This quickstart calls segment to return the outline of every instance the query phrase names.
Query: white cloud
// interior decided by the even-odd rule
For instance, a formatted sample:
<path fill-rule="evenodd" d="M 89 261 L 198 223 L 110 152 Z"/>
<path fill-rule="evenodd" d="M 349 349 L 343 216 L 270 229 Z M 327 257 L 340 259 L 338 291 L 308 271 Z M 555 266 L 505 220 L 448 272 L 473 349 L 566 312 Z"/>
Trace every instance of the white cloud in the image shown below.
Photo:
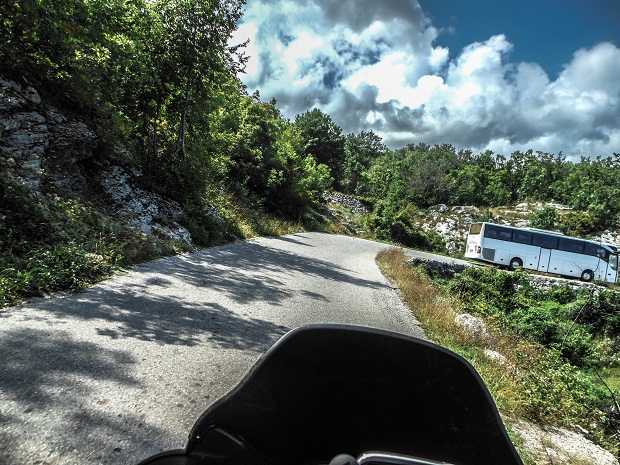
<path fill-rule="evenodd" d="M 507 56 L 514 46 L 501 34 L 467 46 L 451 61 L 449 50 L 436 45 L 437 32 L 416 3 L 408 0 L 373 1 L 319 0 L 277 1 L 251 1 L 235 39 L 239 42 L 251 38 L 247 52 L 252 57 L 242 78 L 250 91 L 259 90 L 264 99 L 276 98 L 284 116 L 291 118 L 313 107 L 320 107 L 348 132 L 374 129 L 392 149 L 415 142 L 451 143 L 461 148 L 490 149 L 506 155 L 515 150 L 533 149 L 574 156 L 609 155 L 620 150 L 620 49 L 611 43 L 602 43 L 590 49 L 579 49 L 555 81 L 551 81 L 541 66 L 535 63 L 510 63 Z"/>

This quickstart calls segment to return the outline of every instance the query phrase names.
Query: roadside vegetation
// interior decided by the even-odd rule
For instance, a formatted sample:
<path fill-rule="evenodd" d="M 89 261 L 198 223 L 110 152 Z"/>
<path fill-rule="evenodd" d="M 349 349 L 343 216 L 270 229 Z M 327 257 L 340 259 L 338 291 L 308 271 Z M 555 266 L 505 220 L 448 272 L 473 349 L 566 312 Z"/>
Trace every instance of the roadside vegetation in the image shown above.
<path fill-rule="evenodd" d="M 381 268 L 398 286 L 404 299 L 422 325 L 429 339 L 458 353 L 470 361 L 483 378 L 496 402 L 509 429 L 511 424 L 521 419 L 543 425 L 578 427 L 587 432 L 587 437 L 617 455 L 620 446 L 618 397 L 620 393 L 620 348 L 617 343 L 620 330 L 620 294 L 612 291 L 583 288 L 576 290 L 566 286 L 557 286 L 544 291 L 534 289 L 527 280 L 526 271 L 507 272 L 492 268 L 469 267 L 449 280 L 429 275 L 424 268 L 408 265 L 403 250 L 392 248 L 379 253 L 377 260 Z M 495 343 L 468 335 L 455 323 L 455 316 L 466 312 L 484 320 Z M 521 448 L 520 453 L 527 464 L 551 463 Z M 499 353 L 502 357 L 494 356 L 489 350 Z"/>
<path fill-rule="evenodd" d="M 557 201 L 572 207 L 572 212 L 557 212 L 551 207 L 535 214 L 535 225 L 582 236 L 620 224 L 620 155 L 572 162 L 561 155 L 529 151 L 506 155 L 458 150 L 450 145 L 411 144 L 397 150 L 389 150 L 372 130 L 348 135 L 329 115 L 314 107 L 290 120 L 282 116 L 275 101 L 264 102 L 258 92 L 250 96 L 238 77 L 246 62 L 244 44 L 229 43 L 243 14 L 244 1 L 164 0 L 8 0 L 0 2 L 0 68 L 3 78 L 36 88 L 45 102 L 82 121 L 97 133 L 96 163 L 114 163 L 114 147 L 126 148 L 134 157 L 128 163 L 144 172 L 145 187 L 177 201 L 185 211 L 184 227 L 188 227 L 197 248 L 259 234 L 276 234 L 305 229 L 347 232 L 432 251 L 445 250 L 439 235 L 424 230 L 414 221 L 425 208 L 439 203 L 490 207 L 526 201 Z M 186 244 L 168 243 L 130 231 L 96 199 L 76 195 L 68 200 L 43 184 L 43 196 L 33 196 L 14 182 L 9 173 L 17 161 L 0 154 L 0 305 L 6 306 L 28 297 L 65 289 L 78 289 L 109 274 L 116 267 L 188 249 Z M 360 198 L 371 212 L 358 225 L 332 227 L 326 216 L 324 190 L 335 190 Z M 204 212 L 214 206 L 223 222 L 216 222 Z"/>

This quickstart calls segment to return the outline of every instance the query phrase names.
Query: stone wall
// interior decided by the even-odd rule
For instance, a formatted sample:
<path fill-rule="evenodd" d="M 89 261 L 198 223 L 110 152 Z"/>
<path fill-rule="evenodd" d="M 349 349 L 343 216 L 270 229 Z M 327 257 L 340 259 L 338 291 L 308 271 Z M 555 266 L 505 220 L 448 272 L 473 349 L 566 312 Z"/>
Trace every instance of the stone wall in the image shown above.
<path fill-rule="evenodd" d="M 323 194 L 326 199 L 339 205 L 349 208 L 353 213 L 362 214 L 368 213 L 368 211 L 361 201 L 353 197 L 340 193 L 323 192 Z"/>

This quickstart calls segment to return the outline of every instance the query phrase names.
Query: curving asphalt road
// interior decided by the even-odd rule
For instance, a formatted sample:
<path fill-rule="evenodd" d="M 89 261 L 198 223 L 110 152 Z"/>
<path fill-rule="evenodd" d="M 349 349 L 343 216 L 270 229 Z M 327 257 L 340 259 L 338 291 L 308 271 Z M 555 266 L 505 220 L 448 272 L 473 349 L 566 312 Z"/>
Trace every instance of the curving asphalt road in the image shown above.
<path fill-rule="evenodd" d="M 0 311 L 0 464 L 81 464 L 88 463 L 133 464 L 161 450 L 183 447 L 189 428 L 204 409 L 235 385 L 259 356 L 284 333 L 302 324 L 322 322 L 349 323 L 377 327 L 423 337 L 422 331 L 374 262 L 376 253 L 387 245 L 353 238 L 315 233 L 304 233 L 275 238 L 254 239 L 148 263 L 77 294 L 62 299 L 54 298 Z"/>

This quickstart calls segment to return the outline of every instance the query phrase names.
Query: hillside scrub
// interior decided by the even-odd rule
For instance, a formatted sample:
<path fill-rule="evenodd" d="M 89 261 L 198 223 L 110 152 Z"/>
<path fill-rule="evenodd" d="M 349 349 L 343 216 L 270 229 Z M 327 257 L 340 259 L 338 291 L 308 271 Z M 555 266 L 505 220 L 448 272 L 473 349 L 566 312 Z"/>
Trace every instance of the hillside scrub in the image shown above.
<path fill-rule="evenodd" d="M 545 291 L 537 291 L 530 286 L 524 272 L 506 272 L 491 268 L 470 267 L 450 280 L 430 277 L 422 267 L 412 267 L 406 263 L 406 257 L 400 249 L 388 249 L 378 255 L 377 260 L 381 268 L 399 287 L 405 300 L 431 340 L 456 352 L 468 359 L 482 376 L 507 422 L 521 418 L 545 425 L 580 426 L 588 432 L 588 437 L 617 455 L 620 442 L 616 405 L 618 385 L 616 375 L 620 366 L 618 339 L 618 293 L 610 291 L 593 292 L 587 289 L 576 291 L 568 287 L 557 286 Z M 455 324 L 455 317 L 463 312 L 483 318 L 496 344 L 491 348 L 503 356 L 502 360 L 487 356 L 488 343 L 467 335 Z"/>
<path fill-rule="evenodd" d="M 549 205 L 533 215 L 534 226 L 558 230 L 570 235 L 584 236 L 609 228 L 617 228 L 620 224 L 620 154 L 605 158 L 588 159 L 572 162 L 562 156 L 529 150 L 525 152 L 514 152 L 508 157 L 490 152 L 475 154 L 467 150 L 459 150 L 448 144 L 430 146 L 426 144 L 411 144 L 401 149 L 378 153 L 356 179 L 355 192 L 375 207 L 375 228 L 379 234 L 385 234 L 382 223 L 390 221 L 396 211 L 404 224 L 414 221 L 419 211 L 437 204 L 474 206 L 488 209 L 502 205 L 513 205 L 524 202 L 559 202 L 570 207 L 571 211 L 560 211 Z"/>

